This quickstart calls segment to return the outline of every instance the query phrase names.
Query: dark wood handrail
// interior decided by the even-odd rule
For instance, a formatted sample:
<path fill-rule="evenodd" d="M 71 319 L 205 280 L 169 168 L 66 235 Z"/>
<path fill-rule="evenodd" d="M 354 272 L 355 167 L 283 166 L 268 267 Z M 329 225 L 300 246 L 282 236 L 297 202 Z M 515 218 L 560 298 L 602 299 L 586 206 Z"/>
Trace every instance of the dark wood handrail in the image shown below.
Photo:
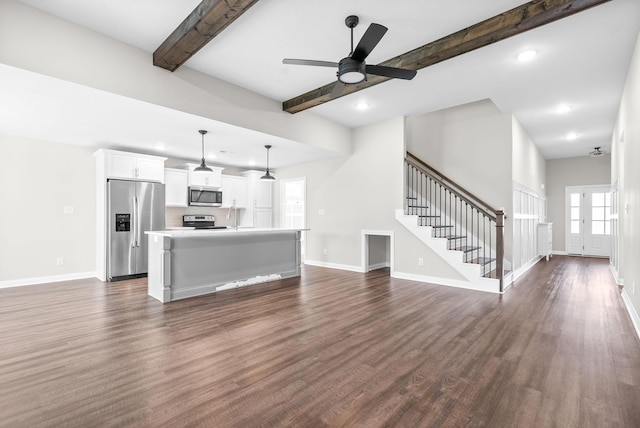
<path fill-rule="evenodd" d="M 481 205 L 475 208 L 481 209 L 494 215 L 499 211 L 492 206 L 476 196 L 471 192 L 448 177 L 412 153 L 407 151 L 407 156 L 416 160 L 423 165 L 419 165 L 409 159 L 405 159 L 414 166 L 425 173 L 428 173 L 437 175 L 441 181 L 446 183 L 464 193 L 466 195 L 458 195 L 474 205 Z M 429 168 L 427 172 L 424 167 Z"/>

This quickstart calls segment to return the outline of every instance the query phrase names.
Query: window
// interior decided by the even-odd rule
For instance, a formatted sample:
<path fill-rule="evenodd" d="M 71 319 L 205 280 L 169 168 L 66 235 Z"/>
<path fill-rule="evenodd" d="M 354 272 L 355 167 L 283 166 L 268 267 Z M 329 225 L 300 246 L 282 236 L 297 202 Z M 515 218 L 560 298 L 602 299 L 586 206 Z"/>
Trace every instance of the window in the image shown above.
<path fill-rule="evenodd" d="M 592 193 L 592 204 L 591 233 L 594 235 L 610 235 L 611 233 L 610 221 L 611 201 L 611 197 L 610 193 Z"/>
<path fill-rule="evenodd" d="M 570 196 L 570 231 L 571 234 L 580 234 L 580 205 L 581 193 L 572 193 Z"/>

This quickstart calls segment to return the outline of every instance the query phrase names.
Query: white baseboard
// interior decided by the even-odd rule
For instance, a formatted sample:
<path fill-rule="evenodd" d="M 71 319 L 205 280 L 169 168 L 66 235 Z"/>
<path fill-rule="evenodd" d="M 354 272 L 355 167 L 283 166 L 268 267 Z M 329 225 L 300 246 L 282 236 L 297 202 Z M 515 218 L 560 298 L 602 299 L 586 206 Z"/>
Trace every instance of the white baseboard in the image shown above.
<path fill-rule="evenodd" d="M 553 255 L 569 255 L 566 251 L 554 250 L 552 252 Z"/>
<path fill-rule="evenodd" d="M 96 272 L 83 272 L 79 273 L 56 275 L 39 277 L 27 278 L 16 280 L 12 280 L 0 281 L 0 288 L 5 288 L 38 284 L 55 282 L 59 282 L 80 279 L 91 278 L 96 277 Z"/>
<path fill-rule="evenodd" d="M 625 304 L 627 311 L 629 314 L 636 332 L 639 339 L 640 337 L 640 317 L 634 307 L 627 293 L 626 288 L 622 290 L 621 295 Z"/>
<path fill-rule="evenodd" d="M 524 265 L 520 267 L 517 271 L 513 272 L 512 273 L 512 281 L 514 281 L 523 275 L 528 271 L 540 261 L 546 259 L 542 256 L 537 256 L 537 257 L 533 259 Z"/>
<path fill-rule="evenodd" d="M 498 289 L 498 281 L 485 278 L 478 278 L 478 281 L 473 282 L 469 281 L 421 275 L 409 273 L 399 272 L 396 271 L 390 275 L 395 278 L 404 279 L 415 281 L 428 283 L 437 285 L 441 285 L 478 291 L 488 292 L 502 294 Z"/>
<path fill-rule="evenodd" d="M 309 260 L 305 260 L 304 264 L 321 267 L 357 272 L 364 273 L 364 269 L 360 266 L 348 265 L 332 263 L 321 261 Z"/>
<path fill-rule="evenodd" d="M 370 271 L 384 268 L 388 268 L 392 265 L 388 262 L 383 262 L 381 263 L 373 264 L 368 266 L 368 270 Z"/>
<path fill-rule="evenodd" d="M 622 286 L 624 286 L 624 279 L 619 276 L 619 273 L 614 266 L 610 263 L 609 265 L 610 269 L 611 272 L 617 285 Z"/>

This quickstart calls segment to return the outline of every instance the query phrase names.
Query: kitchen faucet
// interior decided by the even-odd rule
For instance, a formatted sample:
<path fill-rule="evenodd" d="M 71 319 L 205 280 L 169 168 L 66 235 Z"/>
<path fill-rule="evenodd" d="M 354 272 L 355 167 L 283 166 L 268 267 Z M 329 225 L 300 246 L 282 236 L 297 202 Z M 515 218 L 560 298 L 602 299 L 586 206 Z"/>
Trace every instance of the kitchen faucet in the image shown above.
<path fill-rule="evenodd" d="M 234 203 L 230 206 L 226 216 L 226 219 L 229 220 L 230 218 L 231 211 L 233 208 L 234 212 L 234 229 L 237 230 L 238 230 L 237 208 L 236 204 L 236 200 L 234 198 L 233 202 Z"/>

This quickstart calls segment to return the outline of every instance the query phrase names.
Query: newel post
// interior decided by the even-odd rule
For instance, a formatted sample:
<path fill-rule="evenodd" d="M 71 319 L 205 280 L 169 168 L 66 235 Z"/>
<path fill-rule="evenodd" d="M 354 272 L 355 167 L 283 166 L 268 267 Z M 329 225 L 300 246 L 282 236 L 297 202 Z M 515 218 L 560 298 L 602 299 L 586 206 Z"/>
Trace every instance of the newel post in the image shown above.
<path fill-rule="evenodd" d="M 496 274 L 499 281 L 499 289 L 501 293 L 504 291 L 504 226 L 505 214 L 503 208 L 498 208 L 495 214 L 496 214 Z"/>

